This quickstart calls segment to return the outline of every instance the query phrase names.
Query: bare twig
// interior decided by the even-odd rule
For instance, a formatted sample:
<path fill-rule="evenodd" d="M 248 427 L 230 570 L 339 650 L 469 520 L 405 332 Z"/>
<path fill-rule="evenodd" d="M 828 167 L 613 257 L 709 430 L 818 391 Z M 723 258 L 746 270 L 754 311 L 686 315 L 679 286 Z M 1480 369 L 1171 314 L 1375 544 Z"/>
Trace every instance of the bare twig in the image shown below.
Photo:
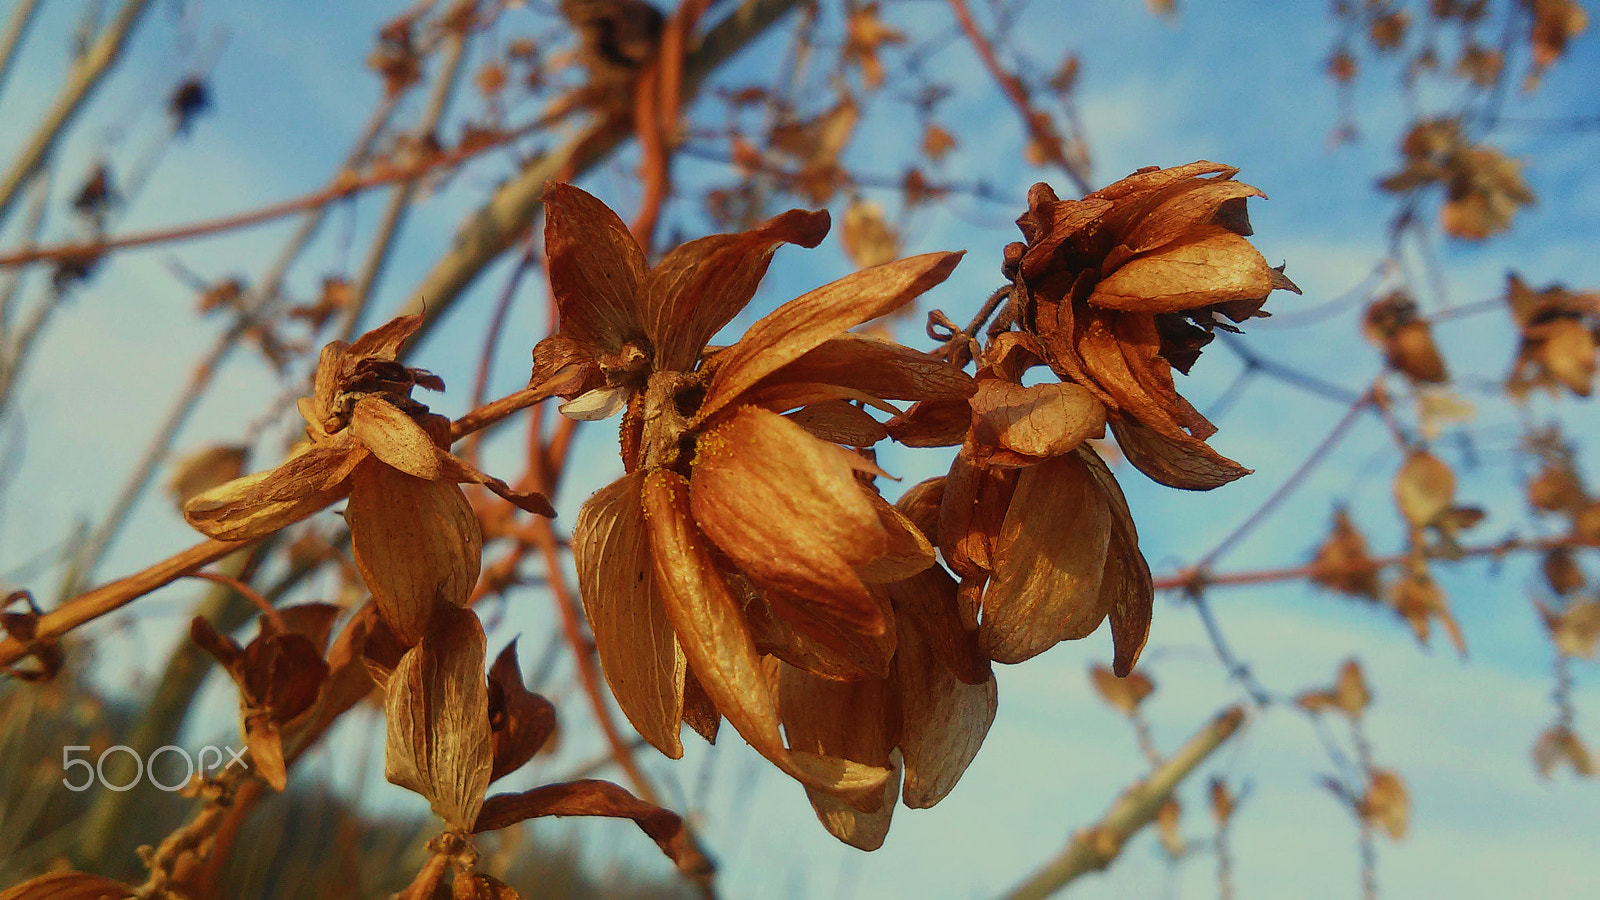
<path fill-rule="evenodd" d="M 545 183 L 563 171 L 578 175 L 609 154 L 631 134 L 626 120 L 604 119 L 589 126 L 578 139 L 559 150 L 533 159 L 519 176 L 503 185 L 485 205 L 469 216 L 458 230 L 454 246 L 415 287 L 403 311 L 409 314 L 424 314 L 429 322 L 447 313 L 487 266 L 527 231 L 540 207 Z M 683 96 L 689 99 L 709 74 L 799 4 L 799 0 L 745 0 L 712 28 L 686 63 Z"/>
<path fill-rule="evenodd" d="M 1072 838 L 1065 850 L 1028 879 L 1005 895 L 1010 900 L 1032 900 L 1049 896 L 1081 876 L 1107 868 L 1117 857 L 1129 839 L 1153 821 L 1178 784 L 1237 732 L 1244 719 L 1242 708 L 1231 707 L 1213 719 L 1146 779 L 1131 786 L 1096 824 L 1080 831 Z"/>
<path fill-rule="evenodd" d="M 357 280 L 350 306 L 341 312 L 341 324 L 337 333 L 341 339 L 350 340 L 358 329 L 362 314 L 369 303 L 417 191 L 419 176 L 395 183 Z M 441 72 L 423 114 L 412 132 L 412 147 L 420 147 L 435 132 L 446 113 L 457 88 L 467 55 L 470 29 L 462 28 L 452 30 L 444 48 Z M 459 15 L 458 8 L 474 8 L 477 0 L 461 0 L 443 14 L 445 18 Z"/>
<path fill-rule="evenodd" d="M 85 105 L 85 101 L 104 75 L 118 59 L 129 35 L 150 4 L 152 0 L 127 0 L 114 20 L 104 29 L 83 58 L 72 67 L 67 84 L 62 90 L 51 109 L 0 183 L 0 222 L 4 220 L 21 187 L 39 170 L 68 124 Z"/>
<path fill-rule="evenodd" d="M 0 94 L 3 94 L 4 85 L 17 49 L 20 45 L 38 7 L 38 0 L 22 0 L 14 10 L 3 37 L 0 37 Z"/>

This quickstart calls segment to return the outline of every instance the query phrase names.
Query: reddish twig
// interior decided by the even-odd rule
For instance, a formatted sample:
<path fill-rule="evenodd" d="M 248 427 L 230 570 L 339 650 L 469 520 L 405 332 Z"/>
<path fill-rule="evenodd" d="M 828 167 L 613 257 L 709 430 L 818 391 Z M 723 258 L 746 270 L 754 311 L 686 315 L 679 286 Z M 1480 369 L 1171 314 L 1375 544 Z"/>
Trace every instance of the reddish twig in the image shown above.
<path fill-rule="evenodd" d="M 973 17 L 965 0 L 948 0 L 962 30 L 995 82 L 1021 115 L 1030 137 L 1069 177 L 1080 194 L 1088 194 L 1093 190 L 1086 178 L 1067 161 L 1062 151 L 1059 136 L 1055 134 L 1048 115 L 1033 106 L 1026 86 L 1020 78 L 1003 67 L 992 43 L 984 34 Z"/>

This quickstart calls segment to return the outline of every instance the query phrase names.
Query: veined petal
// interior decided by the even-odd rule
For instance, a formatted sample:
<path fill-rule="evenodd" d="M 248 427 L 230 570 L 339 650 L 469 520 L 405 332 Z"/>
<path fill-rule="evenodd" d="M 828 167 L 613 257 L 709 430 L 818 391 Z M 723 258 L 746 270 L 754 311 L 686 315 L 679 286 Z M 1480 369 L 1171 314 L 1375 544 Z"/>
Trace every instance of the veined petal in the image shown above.
<path fill-rule="evenodd" d="M 442 475 L 437 446 L 417 422 L 393 405 L 381 399 L 369 396 L 357 401 L 351 416 L 349 428 L 355 439 L 370 450 L 379 460 L 408 475 L 431 481 L 439 480 Z"/>
<path fill-rule="evenodd" d="M 776 414 L 745 406 L 699 439 L 689 496 L 695 520 L 706 535 L 773 600 L 780 616 L 784 611 L 774 595 L 782 593 L 799 600 L 826 632 L 812 635 L 827 642 L 831 632 L 855 632 L 869 636 L 885 634 L 886 624 L 879 608 L 851 567 L 869 562 L 886 551 L 888 536 L 865 490 L 854 478 L 849 452 L 811 437 L 801 427 Z"/>
<path fill-rule="evenodd" d="M 1101 586 L 1100 604 L 1109 614 L 1115 650 L 1113 672 L 1123 678 L 1131 672 L 1148 638 L 1153 609 L 1153 583 L 1148 565 L 1139 547 L 1137 531 L 1125 497 L 1113 473 L 1090 447 L 1082 447 L 1076 452 L 1105 498 L 1111 517 L 1111 537 L 1107 547 L 1106 567 Z"/>
<path fill-rule="evenodd" d="M 981 685 L 990 680 L 992 665 L 980 647 L 976 630 L 967 628 L 962 617 L 957 596 L 958 584 L 942 566 L 935 565 L 910 578 L 883 586 L 893 604 L 898 622 L 909 622 L 917 629 L 921 642 L 926 645 L 933 658 L 964 684 Z"/>
<path fill-rule="evenodd" d="M 342 471 L 353 453 L 350 449 L 311 446 L 272 469 L 239 478 L 192 497 L 184 506 L 184 518 L 198 530 L 214 539 L 240 541 L 257 539 L 312 515 L 343 497 L 350 487 L 345 479 L 333 477 Z"/>
<path fill-rule="evenodd" d="M 997 684 L 991 672 L 980 684 L 965 684 L 936 659 L 909 615 L 901 618 L 897 672 L 902 714 L 900 747 L 905 763 L 904 803 L 910 808 L 927 808 L 936 804 L 951 791 L 977 753 L 997 712 Z"/>
<path fill-rule="evenodd" d="M 977 389 L 972 377 L 946 362 L 899 344 L 869 336 L 848 333 L 831 338 L 764 378 L 760 387 L 783 383 L 820 383 L 842 385 L 882 399 L 918 400 L 965 399 Z"/>
<path fill-rule="evenodd" d="M 750 231 L 713 235 L 685 243 L 667 253 L 644 280 L 641 299 L 641 321 L 655 348 L 657 368 L 688 372 L 712 337 L 750 302 L 779 245 L 791 243 L 810 248 L 817 246 L 828 232 L 830 221 L 827 211 L 788 210 Z"/>
<path fill-rule="evenodd" d="M 359 465 L 351 479 L 350 499 L 346 509 L 355 561 L 382 617 L 404 644 L 413 645 L 423 636 L 435 604 L 460 605 L 467 601 L 479 575 L 482 538 L 477 520 L 461 488 L 451 481 L 428 481 L 410 476 L 372 458 Z"/>
<path fill-rule="evenodd" d="M 608 206 L 579 188 L 553 181 L 546 186 L 543 199 L 546 211 L 545 240 L 547 269 L 558 310 L 560 332 L 581 343 L 609 350 L 619 349 L 626 337 L 644 335 L 636 301 L 648 268 L 644 254 L 621 219 Z"/>
<path fill-rule="evenodd" d="M 1196 228 L 1210 224 L 1232 226 L 1229 230 L 1247 236 L 1251 233 L 1243 205 L 1247 197 L 1265 198 L 1265 194 L 1255 187 L 1238 181 L 1215 179 L 1195 179 L 1166 188 L 1153 211 L 1142 218 L 1123 242 L 1125 248 L 1135 254 L 1142 254 L 1165 245 Z"/>
<path fill-rule="evenodd" d="M 823 825 L 843 842 L 864 850 L 878 849 L 886 835 L 899 787 L 899 767 L 891 757 L 899 738 L 898 698 L 890 682 L 876 677 L 846 682 L 822 679 L 785 664 L 780 671 L 778 701 L 786 734 L 795 748 L 892 769 L 883 794 L 859 797 L 854 804 L 810 787 L 806 791 Z"/>
<path fill-rule="evenodd" d="M 643 507 L 665 608 L 695 676 L 727 720 L 757 751 L 800 782 L 842 795 L 872 795 L 882 790 L 888 771 L 846 760 L 789 750 L 783 745 L 774 698 L 738 604 L 717 569 L 710 550 L 690 518 L 689 483 L 681 476 L 666 470 L 655 470 L 644 476 Z"/>
<path fill-rule="evenodd" d="M 697 423 L 709 417 L 760 380 L 850 328 L 898 308 L 946 279 L 961 257 L 961 253 L 930 253 L 867 269 L 830 283 L 788 302 L 753 324 L 738 343 L 724 351 L 697 417 Z"/>
<path fill-rule="evenodd" d="M 397 359 L 399 350 L 404 343 L 421 326 L 424 317 L 419 315 L 397 317 L 357 338 L 348 348 L 344 355 L 348 358 L 358 359 L 370 357 L 392 361 Z"/>
<path fill-rule="evenodd" d="M 1179 312 L 1233 300 L 1256 299 L 1266 296 L 1278 285 L 1263 255 L 1244 237 L 1216 225 L 1192 229 L 1188 235 L 1147 255 L 1129 260 L 1099 282 L 1089 298 L 1090 305 L 1121 310 L 1157 313 Z"/>
<path fill-rule="evenodd" d="M 1204 442 L 1177 431 L 1178 437 L 1158 432 L 1132 419 L 1114 419 L 1111 423 L 1111 430 L 1121 451 L 1132 464 L 1147 476 L 1161 484 L 1185 490 L 1210 490 L 1229 483 L 1254 471 L 1218 453 Z"/>
<path fill-rule="evenodd" d="M 635 472 L 615 481 L 589 499 L 579 513 L 572 546 L 582 600 L 605 675 L 620 708 L 640 735 L 673 760 L 683 755 L 678 727 L 683 715 L 687 662 L 666 613 L 654 569 L 640 495 L 644 474 Z"/>
<path fill-rule="evenodd" d="M 833 443 L 858 447 L 870 446 L 887 437 L 888 432 L 884 425 L 860 408 L 842 400 L 828 400 L 807 405 L 786 417 L 819 439 Z"/>
<path fill-rule="evenodd" d="M 1101 585 L 1112 524 L 1107 499 L 1081 459 L 1069 454 L 1022 471 L 996 543 L 994 576 L 984 594 L 979 636 L 982 647 L 998 663 L 1017 663 L 1030 658 L 1064 640 L 1081 638 L 1095 631 L 1108 612 L 1100 603 Z"/>
<path fill-rule="evenodd" d="M 1106 415 L 1104 406 L 1086 389 L 1078 385 L 1059 382 L 1025 386 L 994 378 L 983 378 L 970 402 L 973 415 L 974 439 L 1030 457 L 1047 458 L 1067 453 L 1090 437 L 1103 437 Z"/>
<path fill-rule="evenodd" d="M 936 561 L 935 551 L 923 532 L 904 514 L 877 494 L 866 490 L 867 499 L 871 502 L 888 537 L 884 553 L 855 568 L 857 574 L 868 583 L 892 582 L 910 577 L 934 565 Z"/>
<path fill-rule="evenodd" d="M 491 779 L 493 747 L 488 704 L 488 689 L 484 674 L 485 636 L 481 623 L 470 609 L 441 608 L 420 643 L 405 654 L 388 682 L 384 712 L 388 721 L 385 766 L 387 780 L 426 796 L 436 814 L 455 830 L 470 832 Z"/>

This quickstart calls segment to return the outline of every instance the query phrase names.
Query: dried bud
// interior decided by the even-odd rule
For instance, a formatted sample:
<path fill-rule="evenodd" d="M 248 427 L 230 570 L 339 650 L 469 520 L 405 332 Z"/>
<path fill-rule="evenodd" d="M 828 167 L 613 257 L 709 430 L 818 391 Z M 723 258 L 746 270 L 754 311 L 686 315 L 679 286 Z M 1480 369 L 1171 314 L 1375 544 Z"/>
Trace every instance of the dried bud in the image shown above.
<path fill-rule="evenodd" d="M 1030 191 L 1029 210 L 1017 221 L 1027 242 L 1009 247 L 1006 267 L 1023 329 L 1038 336 L 1046 362 L 1060 379 L 1088 388 L 1105 407 L 1111 427 L 1128 459 L 1156 481 L 1183 489 L 1210 489 L 1248 473 L 1204 444 L 1216 429 L 1175 391 L 1171 370 L 1188 371 L 1216 328 L 1236 331 L 1235 324 L 1263 314 L 1262 306 L 1272 289 L 1299 290 L 1248 242 L 1247 198 L 1265 196 L 1256 188 L 1231 180 L 1237 169 L 1200 161 L 1173 169 L 1148 168 L 1077 201 L 1060 201 L 1046 184 Z"/>

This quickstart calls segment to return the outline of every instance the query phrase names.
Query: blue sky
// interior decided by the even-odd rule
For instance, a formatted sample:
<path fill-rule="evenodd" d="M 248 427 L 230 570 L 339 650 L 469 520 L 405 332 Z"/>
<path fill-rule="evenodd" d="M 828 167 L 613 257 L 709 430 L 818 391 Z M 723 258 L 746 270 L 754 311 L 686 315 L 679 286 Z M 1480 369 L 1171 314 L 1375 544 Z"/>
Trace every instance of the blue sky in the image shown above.
<path fill-rule="evenodd" d="M 1211 599 L 1235 648 L 1273 690 L 1288 694 L 1329 681 L 1345 656 L 1359 655 L 1377 699 L 1368 722 L 1378 761 L 1400 772 L 1412 794 L 1412 833 L 1380 848 L 1385 896 L 1559 897 L 1600 895 L 1595 783 L 1538 780 L 1528 758 L 1533 739 L 1552 718 L 1549 645 L 1527 599 L 1540 588 L 1531 559 L 1439 570 L 1474 656 L 1464 665 L 1442 644 L 1422 650 L 1393 616 L 1290 584 L 1216 592 Z M 1390 66 L 1368 68 L 1356 90 L 1360 142 L 1329 152 L 1326 139 L 1338 119 L 1337 94 L 1320 72 L 1333 33 L 1323 4 L 1187 4 L 1176 23 L 1152 18 L 1136 0 L 1034 5 L 1018 32 L 1022 50 L 1047 67 L 1070 48 L 1084 57 L 1078 100 L 1100 185 L 1143 165 L 1210 159 L 1232 164 L 1273 199 L 1252 204 L 1257 246 L 1305 289 L 1305 297 L 1275 295 L 1270 310 L 1307 309 L 1356 285 L 1383 253 L 1392 203 L 1371 187 L 1394 163 L 1401 111 Z M 1014 883 L 1100 814 L 1145 767 L 1126 725 L 1091 693 L 1085 671 L 1111 654 L 1103 632 L 1000 673 L 1000 713 L 983 750 L 954 794 L 932 811 L 900 810 L 884 849 L 868 855 L 838 845 L 817 826 L 800 790 L 728 735 L 713 752 L 691 739 L 685 761 L 647 760 L 674 804 L 700 818 L 729 897 L 987 897 Z M 21 417 L 0 430 L 24 448 L 0 507 L 0 576 L 53 547 L 111 495 L 220 322 L 193 323 L 193 299 L 166 271 L 169 257 L 208 277 L 258 273 L 293 225 L 287 223 L 116 257 L 56 322 L 23 388 Z M 392 3 L 349 3 L 331 17 L 320 3 L 192 5 L 201 37 L 224 25 L 229 35 L 212 83 L 218 108 L 169 153 L 122 225 L 130 230 L 238 210 L 320 186 L 380 90 L 361 62 Z M 1251 786 L 1232 833 L 1239 897 L 1356 896 L 1355 828 L 1316 779 L 1332 768 L 1305 719 L 1276 708 L 1252 715 L 1248 730 L 1207 769 Z M 1170 491 L 1120 470 L 1152 569 L 1166 573 L 1204 552 L 1284 480 L 1342 412 L 1337 404 L 1258 379 L 1222 418 L 1214 445 L 1258 473 L 1209 495 Z M 958 43 L 930 63 L 957 91 L 940 116 L 963 143 L 935 172 L 961 181 L 979 177 L 1019 198 L 1014 206 L 957 200 L 955 213 L 913 217 L 905 250 L 968 249 L 955 275 L 925 300 L 960 319 L 999 281 L 998 262 L 1028 185 L 1048 175 L 1023 166 L 1014 113 L 998 103 L 970 53 Z M 1450 305 L 1498 296 L 1510 267 L 1536 285 L 1600 286 L 1600 262 L 1591 249 L 1600 207 L 1589 166 L 1596 132 L 1549 136 L 1506 132 L 1496 145 L 1531 156 L 1525 175 L 1540 199 L 1509 234 L 1472 247 L 1437 242 Z M 1347 498 L 1377 551 L 1397 549 L 1402 529 L 1388 492 L 1399 458 L 1376 421 L 1364 421 L 1289 506 L 1221 561 L 1223 571 L 1303 562 L 1326 529 L 1333 502 Z M 1157 742 L 1167 750 L 1240 692 L 1225 679 L 1191 609 L 1161 598 L 1144 665 L 1159 686 L 1149 705 Z M 63 148 L 63 193 L 89 165 L 110 125 L 143 108 L 123 151 L 154 125 L 156 96 L 184 70 L 169 4 L 158 4 L 123 68 L 88 112 L 89 126 Z M 1359 304 L 1310 328 L 1252 324 L 1249 347 L 1359 392 L 1382 364 L 1379 352 L 1359 338 Z M 418 206 L 376 300 L 381 311 L 398 305 L 449 240 L 455 224 L 509 169 L 495 157 Z M 1463 475 L 1460 496 L 1494 510 L 1476 535 L 1490 541 L 1527 527 L 1515 483 L 1510 408 L 1488 396 L 1468 395 L 1480 412 L 1470 426 L 1482 466 Z M 0 156 L 9 157 L 58 84 L 74 10 L 50 3 L 0 105 Z M 117 681 L 158 664 L 199 588 L 177 585 L 94 627 Z M 1211 896 L 1214 862 L 1202 853 L 1170 872 L 1149 836 L 1133 843 L 1109 873 L 1080 882 L 1074 897 Z M 500 265 L 416 358 L 452 386 L 436 408 L 464 410 L 484 316 L 503 277 Z M 179 443 L 179 450 L 238 435 L 280 389 L 266 367 L 240 355 Z M 1493 314 L 1440 326 L 1436 335 L 1454 371 L 1490 381 L 1503 377 L 1515 348 L 1507 319 Z M 322 240 L 289 280 L 306 297 L 325 273 L 356 266 L 383 198 L 375 193 L 331 217 Z M 1518 116 L 1593 113 L 1600 52 L 1586 36 L 1532 98 L 1513 100 Z M 151 497 L 100 571 L 105 578 L 133 570 L 195 539 L 162 496 Z M 729 335 L 775 304 L 848 270 L 835 236 L 816 251 L 782 250 L 756 303 Z M 667 866 L 627 823 L 541 824 L 540 837 L 577 831 L 598 869 L 619 861 L 667 876 Z M 558 507 L 569 524 L 583 498 L 617 474 L 611 425 L 590 427 Z M 509 323 L 493 394 L 518 387 L 544 314 L 531 289 Z M 910 128 L 894 113 L 860 135 L 849 157 L 862 171 L 895 175 Z M 524 654 L 534 654 L 551 624 L 546 601 L 535 595 L 516 599 L 490 649 L 522 631 Z M 1233 382 L 1239 363 L 1219 348 L 1180 386 L 1203 410 Z M 1576 665 L 1579 733 L 1600 742 L 1600 703 L 1592 664 Z M 627 154 L 583 184 L 624 209 L 636 195 Z M 943 4 L 901 3 L 885 17 L 918 35 L 947 29 Z M 942 470 L 944 456 L 890 453 L 885 462 L 909 484 Z M 1186 834 L 1204 840 L 1211 829 L 1198 777 L 1184 789 Z M 1537 416 L 1560 415 L 1592 444 L 1597 430 L 1587 407 L 1539 402 Z M 336 751 L 318 755 L 311 769 L 346 784 L 360 762 Z M 599 750 L 597 738 L 572 732 L 548 775 Z M 365 793 L 375 807 L 417 808 L 399 789 L 379 784 Z M 208 701 L 218 729 L 230 722 L 226 690 L 216 684 Z M 570 722 L 587 714 L 569 685 L 555 696 Z M 488 458 L 510 473 L 519 449 L 502 440 Z M 692 210 L 666 224 L 697 232 L 708 225 Z M 691 163 L 684 177 L 728 177 L 711 164 Z M 1447 437 L 1438 452 L 1460 466 L 1462 441 Z M 512 12 L 500 34 L 514 34 L 529 17 Z M 354 223 L 358 239 L 347 252 L 339 236 Z"/>

